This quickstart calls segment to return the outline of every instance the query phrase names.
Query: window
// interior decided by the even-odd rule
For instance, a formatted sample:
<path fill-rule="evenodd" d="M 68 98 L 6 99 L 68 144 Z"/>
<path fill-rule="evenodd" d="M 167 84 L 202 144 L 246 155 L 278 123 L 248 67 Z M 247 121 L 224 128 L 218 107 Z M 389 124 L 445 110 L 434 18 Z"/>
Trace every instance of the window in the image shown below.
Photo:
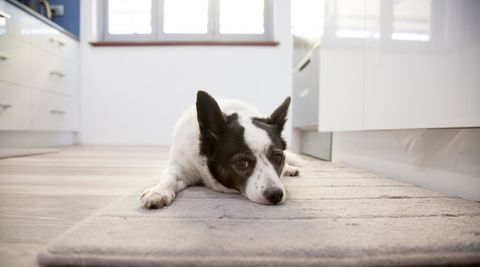
<path fill-rule="evenodd" d="M 310 39 L 319 39 L 323 35 L 324 19 L 324 2 L 317 0 L 295 0 L 291 2 L 291 33 L 295 36 Z"/>
<path fill-rule="evenodd" d="M 105 0 L 103 8 L 103 41 L 109 41 L 273 41 L 273 0 Z"/>

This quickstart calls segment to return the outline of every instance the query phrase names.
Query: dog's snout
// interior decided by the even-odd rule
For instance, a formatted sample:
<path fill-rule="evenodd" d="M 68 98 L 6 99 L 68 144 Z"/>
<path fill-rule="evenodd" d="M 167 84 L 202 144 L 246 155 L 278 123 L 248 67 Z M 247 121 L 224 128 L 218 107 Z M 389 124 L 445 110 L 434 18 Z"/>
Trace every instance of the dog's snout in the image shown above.
<path fill-rule="evenodd" d="M 283 191 L 279 188 L 270 188 L 265 191 L 265 195 L 269 202 L 273 204 L 275 204 L 281 201 L 283 197 Z"/>

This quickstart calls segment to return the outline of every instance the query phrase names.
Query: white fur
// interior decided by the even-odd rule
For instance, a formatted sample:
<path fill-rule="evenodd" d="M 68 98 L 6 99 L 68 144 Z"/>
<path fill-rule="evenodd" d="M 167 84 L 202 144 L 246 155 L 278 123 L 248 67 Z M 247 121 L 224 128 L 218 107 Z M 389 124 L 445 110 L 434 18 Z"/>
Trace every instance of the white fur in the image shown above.
<path fill-rule="evenodd" d="M 227 188 L 220 184 L 211 174 L 206 163 L 207 157 L 199 155 L 199 137 L 200 133 L 197 118 L 196 109 L 194 105 L 184 113 L 178 122 L 175 128 L 173 141 L 170 154 L 170 159 L 168 167 L 161 176 L 159 184 L 147 190 L 142 194 L 141 201 L 146 207 L 168 205 L 175 199 L 175 194 L 189 186 L 202 183 L 206 186 L 220 192 L 229 193 L 240 193 L 236 190 Z M 245 140 L 247 144 L 254 152 L 257 158 L 257 165 L 251 179 L 250 178 L 244 195 L 249 199 L 255 202 L 269 204 L 263 195 L 264 188 L 271 186 L 276 186 L 282 189 L 284 196 L 281 202 L 284 202 L 286 194 L 284 186 L 280 181 L 273 167 L 266 158 L 262 161 L 261 157 L 266 157 L 265 153 L 271 143 L 270 139 L 265 131 L 253 125 L 251 121 L 251 117 L 265 117 L 255 108 L 243 102 L 235 100 L 226 100 L 215 98 L 220 108 L 225 114 L 238 113 L 240 123 L 245 129 Z M 282 174 L 287 172 L 290 167 L 286 162 Z M 260 169 L 262 169 L 261 179 L 257 181 L 256 178 Z"/>

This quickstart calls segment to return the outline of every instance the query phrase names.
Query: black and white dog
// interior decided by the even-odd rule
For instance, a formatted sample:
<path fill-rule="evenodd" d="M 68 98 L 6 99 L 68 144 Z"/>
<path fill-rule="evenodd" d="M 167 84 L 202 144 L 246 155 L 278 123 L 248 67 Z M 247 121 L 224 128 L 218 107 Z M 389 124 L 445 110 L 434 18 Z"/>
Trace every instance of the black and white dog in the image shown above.
<path fill-rule="evenodd" d="M 141 200 L 144 205 L 149 208 L 158 208 L 171 203 L 175 199 L 175 194 L 191 185 L 202 184 L 217 191 L 227 193 L 239 193 L 256 203 L 267 204 L 280 204 L 285 201 L 286 195 L 284 186 L 280 180 L 284 176 L 295 176 L 299 174 L 298 168 L 287 164 L 298 160 L 294 154 L 285 151 L 286 143 L 281 136 L 286 121 L 286 117 L 291 98 L 287 97 L 283 103 L 268 117 L 263 117 L 257 109 L 243 102 L 235 100 L 216 100 L 206 92 L 198 91 L 196 105 L 185 112 L 175 127 L 174 137 L 170 154 L 170 160 L 167 168 L 161 176 L 159 184 L 143 192 Z"/>

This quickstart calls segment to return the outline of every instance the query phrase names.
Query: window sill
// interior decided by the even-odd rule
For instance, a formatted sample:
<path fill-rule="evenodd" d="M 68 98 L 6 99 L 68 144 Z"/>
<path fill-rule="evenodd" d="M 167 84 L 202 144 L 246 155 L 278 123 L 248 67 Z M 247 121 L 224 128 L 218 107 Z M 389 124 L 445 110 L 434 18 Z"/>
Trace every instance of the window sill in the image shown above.
<path fill-rule="evenodd" d="M 223 41 L 192 41 L 188 42 L 182 41 L 165 41 L 163 42 L 90 42 L 89 44 L 95 47 L 116 46 L 275 46 L 279 45 L 279 42 L 268 41 L 264 42 L 257 42 L 227 41 L 221 42 Z"/>

